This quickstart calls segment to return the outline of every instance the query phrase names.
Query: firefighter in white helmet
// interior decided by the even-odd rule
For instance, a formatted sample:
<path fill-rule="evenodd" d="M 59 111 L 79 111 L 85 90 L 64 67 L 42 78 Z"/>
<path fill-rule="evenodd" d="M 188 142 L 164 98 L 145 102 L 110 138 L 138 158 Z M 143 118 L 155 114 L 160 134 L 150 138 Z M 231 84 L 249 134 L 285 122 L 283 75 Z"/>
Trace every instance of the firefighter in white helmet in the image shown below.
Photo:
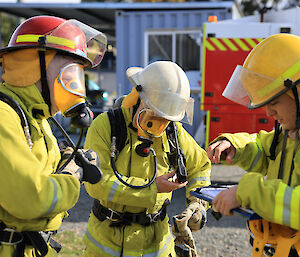
<path fill-rule="evenodd" d="M 253 256 L 274 256 L 278 257 L 291 256 L 300 256 L 300 214 L 299 210 L 300 196 L 299 186 L 300 182 L 299 130 L 300 126 L 299 96 L 300 68 L 300 37 L 288 34 L 276 34 L 264 40 L 251 51 L 242 66 L 238 66 L 232 76 L 223 94 L 227 98 L 253 109 L 264 107 L 267 115 L 275 119 L 275 128 L 272 132 L 261 131 L 256 134 L 239 133 L 233 134 L 223 134 L 213 141 L 207 149 L 208 156 L 213 163 L 218 163 L 238 165 L 249 173 L 244 174 L 238 184 L 220 193 L 213 201 L 214 209 L 226 215 L 232 215 L 231 210 L 239 206 L 250 208 L 263 218 L 249 222 L 249 226 L 253 243 Z"/>
<path fill-rule="evenodd" d="M 192 189 L 210 184 L 210 162 L 205 153 L 183 127 L 179 121 L 191 123 L 193 116 L 193 100 L 190 96 L 190 88 L 188 80 L 184 72 L 177 64 L 167 61 L 157 61 L 143 68 L 137 67 L 132 67 L 127 70 L 126 74 L 133 86 L 131 93 L 125 97 L 122 103 L 122 107 L 99 115 L 93 122 L 87 133 L 85 146 L 97 152 L 102 163 L 103 179 L 95 185 L 86 185 L 87 191 L 95 200 L 84 239 L 87 249 L 84 256 L 175 256 L 173 237 L 170 233 L 166 208 L 171 198 L 172 191 L 186 186 L 186 196 L 190 211 L 188 219 L 194 214 L 199 218 L 194 220 L 198 225 L 198 230 L 205 222 L 205 215 L 206 207 L 197 199 L 189 194 Z M 182 241 L 188 237 L 184 234 Z M 172 178 L 177 174 L 177 180 Z"/>
<path fill-rule="evenodd" d="M 62 156 L 56 139 L 52 133 L 50 125 L 47 119 L 52 117 L 59 111 L 70 117 L 72 122 L 81 127 L 88 126 L 91 121 L 89 109 L 85 103 L 84 68 L 95 66 L 99 65 L 105 51 L 106 37 L 100 32 L 76 20 L 66 20 L 58 17 L 48 16 L 37 16 L 28 19 L 18 26 L 13 34 L 7 47 L 0 49 L 3 73 L 1 78 L 5 81 L 0 85 L 0 160 L 1 166 L 0 195 L 0 257 L 11 257 L 56 256 L 61 246 L 50 237 L 59 229 L 63 218 L 67 216 L 66 211 L 73 207 L 78 200 L 81 181 L 90 181 L 92 173 L 82 166 L 82 158 L 79 163 L 70 158 L 67 163 L 68 155 L 72 156 L 72 148 L 63 149 Z M 89 167 L 94 167 L 97 174 L 99 166 L 95 152 L 82 150 L 85 159 L 90 159 Z"/>

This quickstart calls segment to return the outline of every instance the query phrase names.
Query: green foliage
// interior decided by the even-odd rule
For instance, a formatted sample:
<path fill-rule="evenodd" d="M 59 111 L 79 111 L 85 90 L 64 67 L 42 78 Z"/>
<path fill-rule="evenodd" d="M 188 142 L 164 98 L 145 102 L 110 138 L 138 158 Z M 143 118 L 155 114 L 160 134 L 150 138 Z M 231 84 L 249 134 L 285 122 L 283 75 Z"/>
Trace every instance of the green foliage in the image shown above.
<path fill-rule="evenodd" d="M 0 13 L 1 23 L 1 47 L 3 47 L 7 46 L 11 36 L 16 28 L 18 24 L 18 20 L 15 16 L 9 15 L 5 13 Z"/>
<path fill-rule="evenodd" d="M 242 11 L 245 16 L 263 12 L 266 12 L 271 9 L 273 10 L 277 10 L 282 9 L 291 8 L 296 6 L 299 5 L 300 0 L 250 0 L 241 0 L 239 4 Z"/>
<path fill-rule="evenodd" d="M 82 256 L 85 248 L 85 246 L 82 240 L 82 237 L 78 235 L 75 231 L 62 231 L 64 232 L 60 232 L 55 236 L 52 238 L 57 241 L 62 245 L 62 249 L 59 254 L 60 257 L 71 257 Z"/>

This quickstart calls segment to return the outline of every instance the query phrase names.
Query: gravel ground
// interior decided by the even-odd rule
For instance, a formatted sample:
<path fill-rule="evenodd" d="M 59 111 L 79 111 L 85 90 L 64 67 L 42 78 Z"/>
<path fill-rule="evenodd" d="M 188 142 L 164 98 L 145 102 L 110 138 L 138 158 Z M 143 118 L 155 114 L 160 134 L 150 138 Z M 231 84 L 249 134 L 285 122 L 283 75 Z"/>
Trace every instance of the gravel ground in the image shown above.
<path fill-rule="evenodd" d="M 202 230 L 193 233 L 198 253 L 202 257 L 236 257 L 234 256 L 244 257 L 251 256 L 252 250 L 249 244 L 249 234 L 246 228 L 246 219 L 238 214 L 231 217 L 227 217 L 223 216 L 218 222 L 212 215 L 209 209 L 208 214 L 208 221 L 206 225 Z M 67 230 L 75 231 L 78 235 L 83 236 L 86 229 L 87 224 L 93 200 L 88 195 L 83 186 L 82 188 L 78 203 L 69 212 L 70 216 L 64 221 L 60 231 Z M 229 167 L 221 165 L 212 165 L 212 181 L 225 182 L 237 182 L 244 172 L 239 167 Z M 168 208 L 169 217 L 180 213 L 185 207 L 185 191 L 181 189 L 174 191 L 171 205 Z"/>

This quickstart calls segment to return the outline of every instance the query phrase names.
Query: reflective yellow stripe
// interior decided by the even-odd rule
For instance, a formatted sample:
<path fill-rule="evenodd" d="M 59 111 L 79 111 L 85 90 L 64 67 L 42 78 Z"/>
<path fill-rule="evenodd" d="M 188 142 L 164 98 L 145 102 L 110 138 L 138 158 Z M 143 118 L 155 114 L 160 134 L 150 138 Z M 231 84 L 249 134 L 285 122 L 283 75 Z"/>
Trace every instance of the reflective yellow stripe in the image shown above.
<path fill-rule="evenodd" d="M 56 179 L 54 178 L 49 178 L 50 190 L 48 191 L 49 199 L 46 204 L 41 210 L 41 212 L 43 215 L 47 215 L 55 210 L 55 208 L 57 205 L 57 203 L 61 201 L 62 197 L 62 190 L 60 185 Z"/>
<path fill-rule="evenodd" d="M 26 35 L 21 35 L 17 36 L 16 43 L 24 42 L 28 43 L 26 42 L 38 42 L 38 39 L 43 35 L 36 35 L 28 34 Z"/>
<path fill-rule="evenodd" d="M 236 38 L 234 39 L 232 40 L 234 40 L 236 44 L 238 44 L 241 49 L 245 51 L 249 51 L 250 49 L 240 40 L 242 39 Z"/>
<path fill-rule="evenodd" d="M 227 46 L 227 47 L 233 51 L 238 51 L 239 50 L 228 38 L 224 38 L 222 39 L 223 41 Z"/>
<path fill-rule="evenodd" d="M 108 195 L 107 200 L 108 201 L 112 202 L 115 194 L 118 190 L 119 184 L 120 186 L 120 181 L 117 179 L 113 182 Z M 121 178 L 123 179 L 124 176 L 120 174 Z"/>
<path fill-rule="evenodd" d="M 298 187 L 294 189 L 293 192 L 291 200 L 291 207 L 290 226 L 295 229 L 299 229 L 300 224 L 299 223 L 299 210 L 300 192 L 300 188 Z"/>
<path fill-rule="evenodd" d="M 256 42 L 255 43 L 252 39 L 248 38 L 243 39 L 253 48 L 257 45 Z"/>
<path fill-rule="evenodd" d="M 205 46 L 208 50 L 213 51 L 215 51 L 215 49 L 206 39 L 205 44 Z"/>
<path fill-rule="evenodd" d="M 213 43 L 215 44 L 218 49 L 222 51 L 226 51 L 227 49 L 220 43 L 219 39 L 215 38 L 210 38 Z"/>
<path fill-rule="evenodd" d="M 121 248 L 120 248 L 117 250 L 111 249 L 110 247 L 103 245 L 103 243 L 98 241 L 93 237 L 89 231 L 89 229 L 88 227 L 84 236 L 85 237 L 92 243 L 96 246 L 97 252 L 102 255 L 103 253 L 103 252 L 110 255 L 111 256 L 119 257 L 121 253 Z"/>
<path fill-rule="evenodd" d="M 46 36 L 47 43 L 48 42 L 54 44 L 58 44 L 64 46 L 74 49 L 75 47 L 75 43 L 71 40 L 67 39 L 54 36 Z"/>
<path fill-rule="evenodd" d="M 275 196 L 275 203 L 274 214 L 274 218 L 276 223 L 282 224 L 282 220 L 283 216 L 282 217 L 283 212 L 284 200 L 285 190 L 287 186 L 287 185 L 283 184 L 285 183 L 280 182 Z"/>
<path fill-rule="evenodd" d="M 294 75 L 300 70 L 300 61 L 299 61 L 296 63 L 286 71 L 278 78 L 274 80 L 266 86 L 261 89 L 257 92 L 260 97 L 262 97 L 268 94 L 276 89 L 281 86 L 283 86 L 285 80 L 292 77 Z"/>
<path fill-rule="evenodd" d="M 53 36 L 46 36 L 46 39 L 47 43 L 56 44 L 68 47 L 74 49 L 75 47 L 75 43 L 71 40 L 59 37 Z M 25 43 L 34 42 L 38 42 L 39 38 L 45 36 L 43 35 L 38 35 L 28 34 L 26 35 L 19 35 L 16 40 L 17 43 Z"/>
<path fill-rule="evenodd" d="M 260 158 L 262 155 L 262 148 L 258 142 L 256 142 L 257 149 L 256 147 L 257 152 L 255 157 L 253 161 L 248 169 L 245 170 L 249 172 L 257 165 L 257 164 L 260 159 Z"/>

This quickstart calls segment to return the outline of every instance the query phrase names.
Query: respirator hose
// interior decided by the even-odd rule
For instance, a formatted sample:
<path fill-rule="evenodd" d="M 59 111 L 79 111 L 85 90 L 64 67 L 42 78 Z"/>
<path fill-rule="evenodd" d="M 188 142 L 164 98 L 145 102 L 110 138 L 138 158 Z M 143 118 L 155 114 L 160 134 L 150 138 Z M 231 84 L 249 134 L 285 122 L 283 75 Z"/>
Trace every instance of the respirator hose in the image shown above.
<path fill-rule="evenodd" d="M 55 118 L 51 117 L 49 119 L 51 120 L 60 131 L 68 142 L 71 147 L 73 148 L 73 152 L 72 153 L 64 164 L 56 173 L 60 173 L 68 164 L 73 158 L 75 155 L 80 146 L 83 136 L 84 129 L 82 127 L 80 130 L 80 134 L 77 142 L 76 145 L 74 144 L 72 140 L 63 128 L 57 121 Z"/>
<path fill-rule="evenodd" d="M 114 173 L 119 181 L 123 184 L 131 188 L 136 189 L 140 189 L 145 188 L 149 186 L 155 181 L 157 174 L 157 160 L 155 151 L 151 148 L 149 148 L 153 156 L 154 164 L 154 174 L 152 178 L 147 184 L 139 186 L 130 184 L 126 182 L 122 179 L 120 174 L 119 173 L 116 168 L 115 163 L 114 156 L 115 158 L 115 154 L 112 150 L 111 159 L 111 166 L 113 170 Z"/>

